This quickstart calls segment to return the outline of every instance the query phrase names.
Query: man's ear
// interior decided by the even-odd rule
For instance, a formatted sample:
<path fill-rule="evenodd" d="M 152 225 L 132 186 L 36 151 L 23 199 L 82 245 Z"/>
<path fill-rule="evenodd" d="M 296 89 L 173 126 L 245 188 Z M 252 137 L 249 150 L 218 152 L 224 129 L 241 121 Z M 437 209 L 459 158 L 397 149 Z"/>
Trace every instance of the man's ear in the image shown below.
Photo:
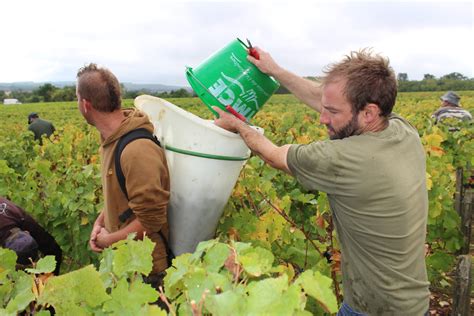
<path fill-rule="evenodd" d="M 366 124 L 375 122 L 375 121 L 379 119 L 381 112 L 380 108 L 376 104 L 372 103 L 368 103 L 361 112 L 362 112 L 362 118 Z"/>
<path fill-rule="evenodd" d="M 86 113 L 91 111 L 92 109 L 92 104 L 89 100 L 85 99 L 84 98 L 82 103 L 84 108 L 84 112 Z"/>

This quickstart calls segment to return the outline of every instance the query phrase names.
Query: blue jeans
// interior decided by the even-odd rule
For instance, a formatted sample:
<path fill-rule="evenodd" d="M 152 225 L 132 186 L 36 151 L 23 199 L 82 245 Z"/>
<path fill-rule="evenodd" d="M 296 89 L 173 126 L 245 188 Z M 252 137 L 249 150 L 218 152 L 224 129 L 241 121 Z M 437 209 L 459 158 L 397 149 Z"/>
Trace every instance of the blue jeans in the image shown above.
<path fill-rule="evenodd" d="M 360 313 L 353 310 L 347 303 L 343 302 L 336 316 L 366 316 L 366 314 Z M 424 315 L 424 316 L 428 316 L 429 315 L 429 311 L 427 311 Z"/>
<path fill-rule="evenodd" d="M 337 314 L 337 316 L 366 316 L 366 314 L 360 313 L 353 310 L 347 303 L 343 302 Z"/>

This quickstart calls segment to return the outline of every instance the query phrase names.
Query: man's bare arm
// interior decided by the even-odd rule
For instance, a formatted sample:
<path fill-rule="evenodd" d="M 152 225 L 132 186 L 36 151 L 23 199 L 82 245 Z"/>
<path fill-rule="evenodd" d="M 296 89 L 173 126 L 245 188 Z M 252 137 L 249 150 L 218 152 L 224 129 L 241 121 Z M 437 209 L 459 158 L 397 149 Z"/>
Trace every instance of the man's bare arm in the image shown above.
<path fill-rule="evenodd" d="M 242 121 L 230 114 L 221 110 L 217 107 L 213 107 L 215 111 L 219 114 L 219 118 L 215 119 L 215 124 L 220 127 L 230 131 L 239 133 L 249 148 L 257 155 L 272 167 L 284 171 L 289 174 L 291 174 L 287 164 L 287 155 L 290 145 L 278 146 L 274 144 L 266 137 Z"/>
<path fill-rule="evenodd" d="M 294 95 L 301 101 L 317 111 L 321 113 L 321 97 L 322 93 L 320 84 L 310 80 L 301 77 L 283 68 L 276 63 L 268 52 L 266 52 L 257 47 L 255 47 L 261 57 L 258 60 L 249 55 L 247 59 L 263 72 L 274 77 L 276 79 Z"/>

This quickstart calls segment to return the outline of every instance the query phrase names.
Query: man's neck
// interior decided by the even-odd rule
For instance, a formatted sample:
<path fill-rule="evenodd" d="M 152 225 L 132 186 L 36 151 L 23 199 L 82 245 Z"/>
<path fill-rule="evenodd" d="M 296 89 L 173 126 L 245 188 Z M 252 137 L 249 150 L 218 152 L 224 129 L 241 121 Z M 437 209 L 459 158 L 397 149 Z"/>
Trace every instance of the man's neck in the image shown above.
<path fill-rule="evenodd" d="M 369 132 L 378 132 L 382 131 L 387 128 L 389 123 L 387 118 L 385 117 L 378 117 L 378 119 L 368 124 L 364 127 L 362 129 L 361 134 Z"/>
<path fill-rule="evenodd" d="M 117 130 L 125 118 L 123 113 L 121 109 L 115 111 L 110 113 L 98 112 L 96 113 L 95 126 L 100 133 L 103 140 L 107 139 L 110 136 Z"/>

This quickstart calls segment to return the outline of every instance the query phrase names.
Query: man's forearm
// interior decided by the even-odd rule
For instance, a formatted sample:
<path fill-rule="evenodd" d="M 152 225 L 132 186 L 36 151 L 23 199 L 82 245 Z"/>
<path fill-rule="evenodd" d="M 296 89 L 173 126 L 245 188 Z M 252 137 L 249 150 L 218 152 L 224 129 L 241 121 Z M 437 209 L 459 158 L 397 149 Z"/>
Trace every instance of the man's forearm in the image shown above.
<path fill-rule="evenodd" d="M 280 147 L 275 145 L 267 138 L 262 134 L 257 131 L 246 124 L 242 122 L 242 124 L 239 124 L 237 130 L 249 148 L 257 155 L 273 168 L 279 169 L 284 171 L 290 174 L 286 161 L 286 156 L 288 151 L 289 145 L 287 145 Z"/>
<path fill-rule="evenodd" d="M 95 223 L 94 221 L 94 226 L 98 226 L 103 227 L 105 226 L 104 215 L 104 211 L 101 211 L 97 218 L 96 219 Z"/>
<path fill-rule="evenodd" d="M 137 234 L 136 238 L 141 239 L 142 239 L 145 231 L 144 227 L 142 225 L 139 220 L 135 218 L 133 221 L 132 221 L 126 226 L 117 231 L 114 232 L 109 235 L 110 240 L 110 244 L 112 244 L 120 240 L 126 239 L 129 234 L 131 233 L 135 233 Z"/>
<path fill-rule="evenodd" d="M 309 106 L 319 112 L 321 111 L 321 89 L 320 84 L 310 80 L 301 77 L 285 69 L 281 68 L 274 75 L 275 79 L 276 79 L 286 88 L 301 101 Z"/>
<path fill-rule="evenodd" d="M 282 170 L 288 173 L 291 173 L 287 164 L 287 156 L 290 145 L 278 146 L 274 144 L 262 134 L 234 116 L 224 111 L 217 107 L 212 108 L 217 112 L 218 116 L 215 120 L 216 125 L 229 131 L 239 133 L 248 147 L 256 154 L 272 167 L 278 169 Z"/>

